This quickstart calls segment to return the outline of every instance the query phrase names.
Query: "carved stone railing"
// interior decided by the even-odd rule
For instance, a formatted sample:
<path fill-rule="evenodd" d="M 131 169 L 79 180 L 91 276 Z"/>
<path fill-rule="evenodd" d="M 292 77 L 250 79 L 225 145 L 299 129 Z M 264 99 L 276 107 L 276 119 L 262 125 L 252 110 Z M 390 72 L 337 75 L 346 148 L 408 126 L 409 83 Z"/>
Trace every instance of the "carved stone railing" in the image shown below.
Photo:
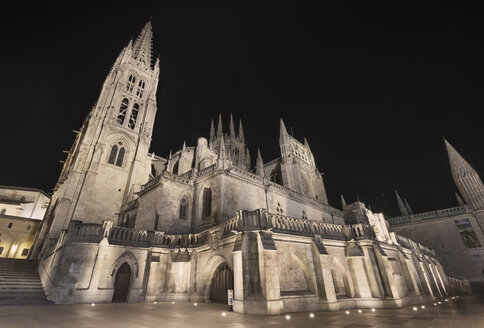
<path fill-rule="evenodd" d="M 80 242 L 93 243 L 97 243 L 101 241 L 103 237 L 103 228 L 102 224 L 91 224 L 89 223 L 83 224 L 79 221 L 72 221 L 69 232 L 68 239 L 71 242 Z"/>
<path fill-rule="evenodd" d="M 153 231 L 140 230 L 122 227 L 113 227 L 110 231 L 108 239 L 109 244 L 145 247 L 150 247 L 153 237 Z"/>
<path fill-rule="evenodd" d="M 417 252 L 418 255 L 422 254 L 427 255 L 431 257 L 436 257 L 435 251 L 434 250 L 429 248 L 406 237 L 396 234 L 395 234 L 397 242 L 403 247 Z"/>
<path fill-rule="evenodd" d="M 198 176 L 200 176 L 212 171 L 214 171 L 216 168 L 216 164 L 213 164 L 209 166 L 202 169 L 198 172 Z"/>
<path fill-rule="evenodd" d="M 149 181 L 145 184 L 141 186 L 141 191 L 144 191 L 150 188 L 159 182 L 161 178 L 161 175 L 158 175 Z"/>
<path fill-rule="evenodd" d="M 391 226 L 404 225 L 422 221 L 441 218 L 463 214 L 471 212 L 471 207 L 467 205 L 464 206 L 461 206 L 438 210 L 421 213 L 405 216 L 401 216 L 389 218 L 387 220 Z"/>

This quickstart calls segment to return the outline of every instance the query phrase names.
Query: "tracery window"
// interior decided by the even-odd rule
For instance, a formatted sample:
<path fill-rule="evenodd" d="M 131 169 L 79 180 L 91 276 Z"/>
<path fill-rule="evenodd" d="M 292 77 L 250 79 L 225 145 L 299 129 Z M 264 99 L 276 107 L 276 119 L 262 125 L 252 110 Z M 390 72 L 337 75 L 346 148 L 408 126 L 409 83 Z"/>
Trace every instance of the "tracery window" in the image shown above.
<path fill-rule="evenodd" d="M 127 98 L 124 98 L 121 103 L 119 111 L 117 118 L 117 122 L 121 125 L 123 125 L 125 117 L 126 117 L 126 113 L 128 106 L 129 102 Z"/>
<path fill-rule="evenodd" d="M 139 104 L 135 103 L 133 106 L 130 117 L 128 125 L 129 128 L 134 129 L 136 125 L 136 122 L 139 110 Z"/>
<path fill-rule="evenodd" d="M 130 75 L 128 79 L 128 81 L 126 89 L 128 92 L 132 92 L 135 84 L 136 79 L 134 75 Z"/>
<path fill-rule="evenodd" d="M 139 98 L 142 98 L 145 86 L 145 81 L 141 80 L 140 80 L 138 84 L 138 86 L 136 94 Z"/>
<path fill-rule="evenodd" d="M 204 219 L 211 216 L 212 194 L 211 189 L 209 188 L 205 188 L 203 192 L 203 200 L 202 215 L 202 219 Z"/>
<path fill-rule="evenodd" d="M 187 220 L 188 218 L 188 204 L 189 204 L 188 200 L 186 196 L 183 196 L 180 202 L 179 215 L 179 219 L 183 220 Z"/>
<path fill-rule="evenodd" d="M 112 146 L 110 154 L 108 161 L 109 164 L 113 164 L 120 167 L 122 166 L 125 154 L 125 149 L 122 142 L 121 141 L 116 144 Z"/>

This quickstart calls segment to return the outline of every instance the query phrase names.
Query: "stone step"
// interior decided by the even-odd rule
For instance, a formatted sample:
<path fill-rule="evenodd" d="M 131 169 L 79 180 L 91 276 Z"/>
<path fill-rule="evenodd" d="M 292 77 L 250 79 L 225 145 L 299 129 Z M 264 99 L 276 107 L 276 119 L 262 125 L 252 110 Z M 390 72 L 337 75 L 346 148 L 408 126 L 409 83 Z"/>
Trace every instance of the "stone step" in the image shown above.
<path fill-rule="evenodd" d="M 45 294 L 37 294 L 28 293 L 24 294 L 8 294 L 0 295 L 0 302 L 4 300 L 42 300 L 46 299 L 46 298 Z"/>
<path fill-rule="evenodd" d="M 34 295 L 42 297 L 46 297 L 45 296 L 43 289 L 38 289 L 34 290 L 30 289 L 18 289 L 14 290 L 6 290 L 4 291 L 0 290 L 0 297 L 3 296 L 8 296 L 15 295 L 19 296 L 26 295 Z"/>
<path fill-rule="evenodd" d="M 23 305 L 46 304 L 51 304 L 53 303 L 47 300 L 37 269 L 37 261 L 28 260 L 0 259 L 0 306 L 9 305 Z"/>

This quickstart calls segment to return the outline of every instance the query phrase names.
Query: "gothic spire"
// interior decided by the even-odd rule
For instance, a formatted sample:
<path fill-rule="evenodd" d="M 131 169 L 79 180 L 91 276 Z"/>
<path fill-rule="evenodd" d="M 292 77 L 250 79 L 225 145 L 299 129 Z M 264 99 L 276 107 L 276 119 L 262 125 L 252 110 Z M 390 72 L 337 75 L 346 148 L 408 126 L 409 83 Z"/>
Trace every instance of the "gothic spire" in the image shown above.
<path fill-rule="evenodd" d="M 344 209 L 347 205 L 345 200 L 342 194 L 341 197 L 342 209 Z"/>
<path fill-rule="evenodd" d="M 397 191 L 395 189 L 395 193 L 397 200 L 399 209 L 402 216 L 408 216 L 409 214 L 406 207 L 404 203 L 400 197 Z"/>
<path fill-rule="evenodd" d="M 258 150 L 258 154 L 256 162 L 256 172 L 259 176 L 264 177 L 263 160 L 260 151 L 259 147 Z"/>
<path fill-rule="evenodd" d="M 214 121 L 212 118 L 211 122 L 210 131 L 210 142 L 212 142 L 214 138 L 215 134 Z"/>
<path fill-rule="evenodd" d="M 219 114 L 218 124 L 217 131 L 217 137 L 219 138 L 223 135 L 222 118 L 221 114 Z"/>
<path fill-rule="evenodd" d="M 285 125 L 281 117 L 280 122 L 280 136 L 285 135 L 287 135 L 287 130 Z"/>
<path fill-rule="evenodd" d="M 404 199 L 404 201 L 405 207 L 409 215 L 413 215 L 414 214 L 413 211 L 410 206 L 406 199 Z"/>
<path fill-rule="evenodd" d="M 462 199 L 457 192 L 455 194 L 457 202 L 459 206 L 465 206 L 465 202 Z"/>
<path fill-rule="evenodd" d="M 243 130 L 242 121 L 243 120 L 239 119 L 239 132 L 238 130 L 239 135 L 238 133 L 239 138 L 244 139 L 244 134 Z"/>
<path fill-rule="evenodd" d="M 218 154 L 218 158 L 221 159 L 226 159 L 227 157 L 223 136 L 224 135 L 220 135 L 220 145 Z"/>
<path fill-rule="evenodd" d="M 229 129 L 230 131 L 230 138 L 235 138 L 235 131 L 233 119 L 232 113 L 231 112 L 230 117 Z"/>
<path fill-rule="evenodd" d="M 132 57 L 140 62 L 144 62 L 147 66 L 151 68 L 152 46 L 152 26 L 150 20 L 144 27 L 139 35 L 133 45 L 133 52 Z"/>
<path fill-rule="evenodd" d="M 448 141 L 444 139 L 448 155 L 451 172 L 453 179 L 466 203 L 473 206 L 476 209 L 484 208 L 484 186 L 478 174 L 470 165 L 455 149 Z"/>

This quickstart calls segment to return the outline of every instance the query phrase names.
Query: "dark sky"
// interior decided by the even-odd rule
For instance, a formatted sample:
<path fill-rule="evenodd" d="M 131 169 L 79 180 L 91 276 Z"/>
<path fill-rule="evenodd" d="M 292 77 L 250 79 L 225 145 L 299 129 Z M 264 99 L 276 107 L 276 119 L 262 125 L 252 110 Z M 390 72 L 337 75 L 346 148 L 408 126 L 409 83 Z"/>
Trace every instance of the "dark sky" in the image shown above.
<path fill-rule="evenodd" d="M 266 162 L 278 156 L 279 117 L 283 117 L 297 139 L 307 138 L 325 182 L 331 204 L 340 208 L 339 195 L 343 193 L 348 203 L 359 198 L 373 208 L 394 216 L 397 209 L 393 190 L 397 189 L 417 212 L 455 205 L 455 188 L 450 173 L 442 137 L 446 137 L 482 176 L 484 169 L 482 107 L 484 41 L 483 8 L 479 2 L 455 2 L 449 8 L 439 2 L 413 5 L 403 1 L 374 5 L 363 1 L 352 3 L 340 1 L 318 1 L 319 5 L 298 1 L 286 6 L 276 2 L 262 1 L 246 4 L 242 1 L 166 1 L 114 3 L 84 1 L 81 6 L 69 2 L 12 1 L 1 4 L 2 52 L 0 149 L 1 153 L 0 184 L 42 188 L 48 192 L 54 187 L 64 159 L 74 139 L 73 129 L 78 129 L 99 95 L 101 86 L 115 58 L 131 38 L 136 36 L 151 16 L 154 32 L 154 54 L 161 56 L 162 74 L 158 95 L 158 109 L 151 150 L 162 156 L 181 147 L 185 139 L 192 147 L 199 136 L 208 136 L 210 119 L 222 112 L 227 128 L 229 114 L 242 118 L 253 161 L 259 146 Z"/>

